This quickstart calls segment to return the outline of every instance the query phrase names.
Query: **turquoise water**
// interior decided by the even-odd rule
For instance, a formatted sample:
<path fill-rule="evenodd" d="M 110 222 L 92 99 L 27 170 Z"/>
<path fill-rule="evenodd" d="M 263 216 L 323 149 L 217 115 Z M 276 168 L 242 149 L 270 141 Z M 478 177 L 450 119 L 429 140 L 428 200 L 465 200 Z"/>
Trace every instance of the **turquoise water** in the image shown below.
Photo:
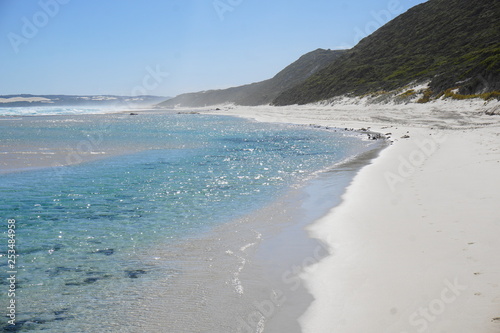
<path fill-rule="evenodd" d="M 372 143 L 361 140 L 359 136 L 331 130 L 283 124 L 264 124 L 231 117 L 199 115 L 143 114 L 139 116 L 109 115 L 50 117 L 35 117 L 17 122 L 0 122 L 0 141 L 6 150 L 18 147 L 54 148 L 60 145 L 89 146 L 88 150 L 100 151 L 120 145 L 124 150 L 137 148 L 141 151 L 71 166 L 50 168 L 0 175 L 0 209 L 2 213 L 4 242 L 1 246 L 1 308 L 6 310 L 7 270 L 7 219 L 16 219 L 17 269 L 17 331 L 48 330 L 52 332 L 79 331 L 93 318 L 100 317 L 92 326 L 97 332 L 118 331 L 116 322 L 105 314 L 117 307 L 126 308 L 143 288 L 155 280 L 179 274 L 178 258 L 158 266 L 144 261 L 144 254 L 156 248 L 183 240 L 196 239 L 213 228 L 256 210 L 278 197 L 287 189 L 311 177 L 314 172 L 329 168 L 368 149 Z M 7 319 L 3 316 L 1 326 L 8 328 Z"/>

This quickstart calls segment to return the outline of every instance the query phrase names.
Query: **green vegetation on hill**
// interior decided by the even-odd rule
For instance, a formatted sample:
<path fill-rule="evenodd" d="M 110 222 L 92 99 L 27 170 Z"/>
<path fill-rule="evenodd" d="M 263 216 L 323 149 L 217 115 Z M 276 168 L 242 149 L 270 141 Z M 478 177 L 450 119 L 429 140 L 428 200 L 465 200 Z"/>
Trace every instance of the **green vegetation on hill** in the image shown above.
<path fill-rule="evenodd" d="M 456 96 L 471 96 L 490 92 L 495 97 L 500 89 L 500 0 L 430 0 L 411 9 L 385 25 L 322 70 L 313 75 L 303 82 L 283 92 L 272 103 L 276 105 L 303 104 L 328 99 L 339 95 L 350 94 L 358 96 L 379 91 L 388 91 L 400 88 L 412 82 L 431 82 L 427 98 L 444 94 L 447 90 L 459 88 Z"/>
<path fill-rule="evenodd" d="M 201 92 L 183 94 L 159 104 L 158 107 L 173 107 L 178 105 L 186 107 L 199 107 L 229 103 L 247 106 L 269 104 L 281 93 L 303 82 L 309 77 L 331 63 L 346 51 L 337 51 L 318 49 L 302 56 L 295 62 L 288 66 L 272 78 L 264 81 L 243 86 L 219 90 L 212 90 Z"/>

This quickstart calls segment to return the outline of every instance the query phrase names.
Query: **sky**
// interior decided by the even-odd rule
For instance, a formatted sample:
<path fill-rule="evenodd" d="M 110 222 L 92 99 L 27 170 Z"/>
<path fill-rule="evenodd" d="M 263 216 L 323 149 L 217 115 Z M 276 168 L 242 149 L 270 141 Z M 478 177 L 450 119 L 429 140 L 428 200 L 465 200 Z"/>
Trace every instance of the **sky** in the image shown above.
<path fill-rule="evenodd" d="M 339 49 L 352 48 L 360 39 L 424 0 L 144 0 L 0 0 L 0 95 L 15 94 L 55 94 L 98 95 L 102 94 L 175 96 L 181 93 L 224 88 L 260 81 L 270 78 L 305 53 L 318 49 Z"/>

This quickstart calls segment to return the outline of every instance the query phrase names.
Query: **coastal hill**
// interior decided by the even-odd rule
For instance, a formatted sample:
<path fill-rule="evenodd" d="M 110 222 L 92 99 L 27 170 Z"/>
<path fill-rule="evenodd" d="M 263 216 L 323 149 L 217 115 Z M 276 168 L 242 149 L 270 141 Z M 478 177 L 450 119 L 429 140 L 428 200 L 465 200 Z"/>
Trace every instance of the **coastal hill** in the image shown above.
<path fill-rule="evenodd" d="M 184 94 L 159 104 L 159 108 L 176 106 L 197 107 L 230 103 L 238 105 L 261 105 L 265 104 L 280 105 L 303 104 L 330 99 L 339 96 L 364 96 L 370 94 L 383 94 L 416 97 L 422 103 L 441 96 L 459 99 L 479 97 L 486 99 L 500 96 L 500 0 L 430 0 L 408 10 L 362 40 L 350 50 L 336 51 L 318 49 L 305 55 L 269 80 L 233 88 Z M 419 84 L 427 88 L 420 91 L 413 91 L 410 86 Z"/>
<path fill-rule="evenodd" d="M 305 104 L 343 95 L 359 96 L 369 93 L 399 89 L 411 83 L 430 82 L 427 97 L 438 96 L 452 91 L 462 96 L 491 92 L 500 91 L 500 1 L 496 0 L 471 1 L 467 0 L 430 0 L 412 8 L 385 25 L 344 54 L 341 58 L 331 64 L 302 83 L 284 92 L 273 101 L 273 105 Z M 500 96 L 497 92 L 493 96 Z"/>
<path fill-rule="evenodd" d="M 158 107 L 173 107 L 177 106 L 192 107 L 200 107 L 212 105 L 231 103 L 248 106 L 257 105 L 269 104 L 281 93 L 303 82 L 309 77 L 331 63 L 346 52 L 342 50 L 331 51 L 331 50 L 318 49 L 304 55 L 270 79 L 263 81 L 242 86 L 225 89 L 183 94 L 159 104 Z"/>

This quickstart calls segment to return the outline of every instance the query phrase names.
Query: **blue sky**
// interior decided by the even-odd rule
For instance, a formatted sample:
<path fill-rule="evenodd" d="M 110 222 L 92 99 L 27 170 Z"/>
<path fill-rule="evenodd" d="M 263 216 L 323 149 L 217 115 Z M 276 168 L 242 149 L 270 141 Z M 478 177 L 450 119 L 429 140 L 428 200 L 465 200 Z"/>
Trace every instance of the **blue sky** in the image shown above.
<path fill-rule="evenodd" d="M 410 8 L 425 1 L 421 0 L 145 0 L 0 0 L 0 95 L 24 93 L 41 94 L 107 94 L 130 95 L 146 93 L 151 95 L 174 96 L 179 93 L 234 86 L 263 80 L 271 77 L 305 53 L 319 48 L 332 49 L 353 47 L 359 39 Z"/>

